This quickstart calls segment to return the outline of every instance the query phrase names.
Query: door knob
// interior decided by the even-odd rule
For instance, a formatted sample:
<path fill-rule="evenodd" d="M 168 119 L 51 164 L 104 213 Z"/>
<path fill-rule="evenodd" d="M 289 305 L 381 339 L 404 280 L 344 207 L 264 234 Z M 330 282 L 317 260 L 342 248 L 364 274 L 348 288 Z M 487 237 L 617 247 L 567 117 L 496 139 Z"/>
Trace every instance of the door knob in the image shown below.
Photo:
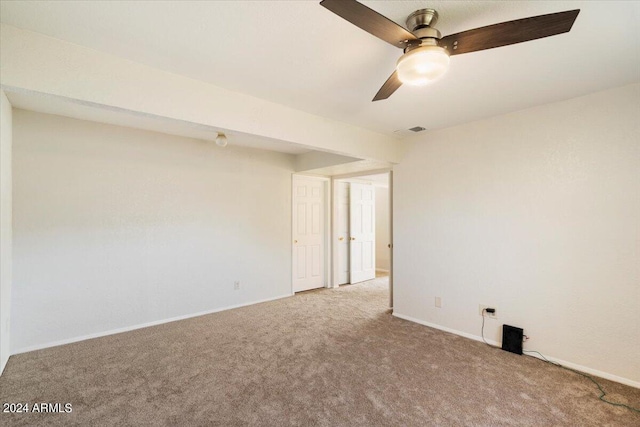
<path fill-rule="evenodd" d="M 299 242 L 296 240 L 294 240 L 294 244 L 297 244 Z"/>
<path fill-rule="evenodd" d="M 344 239 L 344 237 L 339 237 L 339 241 L 343 241 Z"/>
<path fill-rule="evenodd" d="M 392 244 L 388 244 L 388 248 L 392 248 Z"/>
<path fill-rule="evenodd" d="M 351 238 L 349 239 L 353 241 L 357 239 L 355 237 L 351 237 Z"/>

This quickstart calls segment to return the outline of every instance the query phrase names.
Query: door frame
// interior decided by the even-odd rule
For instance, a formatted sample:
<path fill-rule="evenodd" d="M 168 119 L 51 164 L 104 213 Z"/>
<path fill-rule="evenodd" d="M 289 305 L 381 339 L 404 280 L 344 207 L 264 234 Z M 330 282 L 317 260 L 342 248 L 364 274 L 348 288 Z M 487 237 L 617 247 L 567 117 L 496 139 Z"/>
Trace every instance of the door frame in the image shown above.
<path fill-rule="evenodd" d="M 337 179 L 331 181 L 333 194 L 332 203 L 332 220 L 331 241 L 333 242 L 332 251 L 332 261 L 334 268 L 332 272 L 332 283 L 331 287 L 336 288 L 340 287 L 340 265 L 339 254 L 340 252 L 338 247 L 340 240 L 341 234 L 339 229 L 340 225 L 338 221 L 340 217 L 339 206 L 341 202 L 339 199 L 341 195 L 339 184 L 349 184 Z M 348 235 L 344 236 L 344 238 L 349 239 Z M 350 272 L 348 272 L 349 278 L 350 283 Z M 349 195 L 351 190 L 349 185 Z M 346 218 L 348 222 L 350 218 Z"/>
<path fill-rule="evenodd" d="M 388 173 L 389 209 L 389 235 L 390 253 L 389 284 L 390 296 L 389 307 L 393 309 L 393 270 L 394 272 L 393 251 L 393 169 L 389 168 L 377 169 L 348 174 L 331 176 L 331 206 L 331 237 L 329 246 L 332 254 L 331 258 L 333 267 L 331 270 L 331 287 L 335 288 L 339 287 L 338 282 L 338 252 L 335 248 L 338 237 L 338 232 L 337 219 L 338 215 L 337 208 L 337 182 L 344 179 L 353 178 L 370 175 Z"/>
<path fill-rule="evenodd" d="M 332 186 L 330 184 L 331 179 L 325 176 L 311 175 L 300 173 L 293 173 L 291 179 L 291 215 L 290 240 L 290 261 L 291 295 L 295 295 L 294 286 L 294 252 L 293 248 L 294 224 L 295 206 L 294 202 L 295 198 L 295 188 L 293 184 L 295 178 L 301 178 L 315 180 L 323 182 L 324 196 L 323 200 L 324 208 L 324 237 L 323 235 L 324 245 L 323 262 L 324 266 L 323 271 L 323 287 L 327 288 L 332 286 L 331 278 L 332 264 L 332 257 L 330 256 L 332 249 L 330 246 L 330 228 L 332 221 L 331 201 L 333 200 Z"/>

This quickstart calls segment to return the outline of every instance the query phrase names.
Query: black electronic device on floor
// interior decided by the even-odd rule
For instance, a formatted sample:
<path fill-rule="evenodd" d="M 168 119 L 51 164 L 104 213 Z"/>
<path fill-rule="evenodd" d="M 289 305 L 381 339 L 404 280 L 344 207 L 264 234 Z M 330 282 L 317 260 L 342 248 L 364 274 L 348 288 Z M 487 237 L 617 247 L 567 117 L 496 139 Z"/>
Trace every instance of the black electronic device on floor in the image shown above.
<path fill-rule="evenodd" d="M 508 325 L 503 325 L 502 349 L 516 354 L 523 355 L 523 329 Z"/>

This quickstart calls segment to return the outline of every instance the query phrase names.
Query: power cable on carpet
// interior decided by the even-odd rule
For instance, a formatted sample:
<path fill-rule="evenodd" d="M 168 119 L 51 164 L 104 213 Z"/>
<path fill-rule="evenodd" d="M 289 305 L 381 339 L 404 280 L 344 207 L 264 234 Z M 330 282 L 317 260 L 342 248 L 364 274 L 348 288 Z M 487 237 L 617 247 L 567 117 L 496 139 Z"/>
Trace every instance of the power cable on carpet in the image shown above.
<path fill-rule="evenodd" d="M 538 359 L 561 368 L 572 372 L 584 377 L 588 379 L 595 384 L 600 392 L 598 399 L 610 405 L 619 407 L 623 407 L 636 412 L 640 413 L 640 409 L 624 404 L 610 401 L 604 398 L 607 394 L 602 387 L 593 377 L 589 375 L 571 368 L 569 368 L 558 363 L 549 360 L 543 355 L 540 352 L 532 350 L 523 350 L 524 353 L 535 353 L 539 355 L 542 359 L 535 357 Z M 484 332 L 485 314 L 486 309 L 483 309 L 482 314 L 482 326 L 481 333 L 482 339 L 485 343 L 491 347 L 498 348 L 497 346 L 492 345 L 488 343 L 484 337 Z"/>

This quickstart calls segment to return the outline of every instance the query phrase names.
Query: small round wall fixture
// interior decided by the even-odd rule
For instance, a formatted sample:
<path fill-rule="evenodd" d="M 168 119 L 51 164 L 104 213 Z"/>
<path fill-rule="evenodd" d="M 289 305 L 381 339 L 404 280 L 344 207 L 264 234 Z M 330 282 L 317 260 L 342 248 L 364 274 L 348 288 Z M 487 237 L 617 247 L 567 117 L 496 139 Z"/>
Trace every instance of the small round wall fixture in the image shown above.
<path fill-rule="evenodd" d="M 228 143 L 226 135 L 223 133 L 219 132 L 215 140 L 216 144 L 220 147 L 226 147 Z"/>

